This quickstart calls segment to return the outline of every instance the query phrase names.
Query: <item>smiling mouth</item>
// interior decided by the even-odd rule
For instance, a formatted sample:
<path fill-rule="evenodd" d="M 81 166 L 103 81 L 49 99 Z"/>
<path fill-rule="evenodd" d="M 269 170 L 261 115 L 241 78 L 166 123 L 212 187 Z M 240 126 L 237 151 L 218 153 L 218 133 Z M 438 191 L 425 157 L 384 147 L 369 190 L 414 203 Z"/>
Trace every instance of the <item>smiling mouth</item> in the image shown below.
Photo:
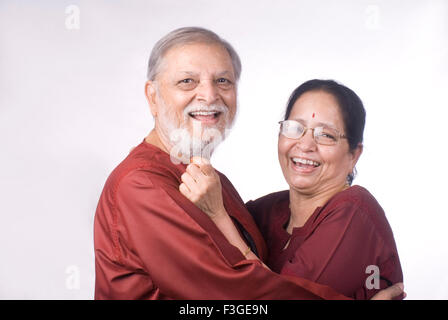
<path fill-rule="evenodd" d="M 316 168 L 320 166 L 321 164 L 319 162 L 307 159 L 294 157 L 290 159 L 294 164 L 295 165 L 304 168 Z"/>
<path fill-rule="evenodd" d="M 198 121 L 200 121 L 204 123 L 211 122 L 215 122 L 217 118 L 221 115 L 222 112 L 218 111 L 196 111 L 188 113 L 189 116 Z"/>

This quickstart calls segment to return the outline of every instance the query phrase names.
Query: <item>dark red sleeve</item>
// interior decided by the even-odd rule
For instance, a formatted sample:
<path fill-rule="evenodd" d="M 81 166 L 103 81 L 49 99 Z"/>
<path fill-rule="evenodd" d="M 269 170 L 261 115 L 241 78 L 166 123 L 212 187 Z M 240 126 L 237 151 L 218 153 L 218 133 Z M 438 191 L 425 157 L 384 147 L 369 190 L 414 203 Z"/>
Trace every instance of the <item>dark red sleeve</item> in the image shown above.
<path fill-rule="evenodd" d="M 315 284 L 303 279 L 292 279 L 278 275 L 262 267 L 258 261 L 246 260 L 242 255 L 238 262 L 232 261 L 225 256 L 213 239 L 178 203 L 167 190 L 154 185 L 150 174 L 142 170 L 131 172 L 121 182 L 117 190 L 112 190 L 110 196 L 102 195 L 95 223 L 96 286 L 95 298 L 100 299 L 318 299 L 322 297 L 328 299 L 342 299 L 346 298 L 325 286 Z"/>
<path fill-rule="evenodd" d="M 370 265 L 375 265 L 379 267 L 381 279 L 380 284 L 380 289 L 387 288 L 390 284 L 402 281 L 401 269 L 394 242 L 392 243 L 382 235 L 390 229 L 386 219 L 382 220 L 385 225 L 379 225 L 378 221 L 373 221 L 362 207 L 349 203 L 336 206 L 314 231 L 297 249 L 293 258 L 284 265 L 281 273 L 302 277 L 336 288 L 342 293 L 355 299 L 369 299 L 380 290 L 366 288 L 365 283 L 371 273 L 366 273 L 366 268 Z"/>

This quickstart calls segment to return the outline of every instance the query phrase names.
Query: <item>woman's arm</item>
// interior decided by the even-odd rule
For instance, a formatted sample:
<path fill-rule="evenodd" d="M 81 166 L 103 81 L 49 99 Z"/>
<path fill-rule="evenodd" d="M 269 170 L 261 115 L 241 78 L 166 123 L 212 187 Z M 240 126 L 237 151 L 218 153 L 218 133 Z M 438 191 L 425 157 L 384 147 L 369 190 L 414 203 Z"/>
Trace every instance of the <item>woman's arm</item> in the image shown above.
<path fill-rule="evenodd" d="M 375 214 L 367 214 L 370 209 L 365 201 L 359 199 L 355 201 L 336 202 L 327 205 L 325 209 L 320 213 L 321 220 L 311 234 L 299 245 L 290 242 L 291 250 L 295 250 L 282 267 L 281 273 L 301 277 L 333 287 L 348 296 L 352 296 L 358 299 L 369 299 L 381 289 L 386 288 L 389 284 L 383 278 L 387 279 L 393 283 L 402 281 L 401 267 L 396 252 L 394 253 L 383 233 L 379 233 L 380 224 L 370 219 Z M 378 285 L 371 286 L 367 285 L 372 271 L 367 270 L 368 265 L 376 267 L 379 272 Z"/>
<path fill-rule="evenodd" d="M 197 162 L 189 165 L 181 178 L 182 182 L 179 187 L 180 192 L 197 206 L 210 217 L 231 244 L 238 248 L 247 259 L 256 260 L 261 260 L 253 253 L 245 242 L 241 237 L 225 208 L 223 203 L 221 183 L 219 176 L 208 162 Z M 403 283 L 396 283 L 391 287 L 381 290 L 372 297 L 372 300 L 391 300 L 403 293 Z M 263 267 L 268 268 L 263 262 Z"/>
<path fill-rule="evenodd" d="M 240 250 L 243 255 L 248 259 L 260 260 L 250 249 L 250 248 L 242 238 L 227 212 L 223 203 L 221 182 L 219 176 L 208 162 L 201 159 L 201 161 L 196 160 L 195 163 L 188 165 L 185 173 L 181 176 L 182 182 L 179 187 L 180 192 L 208 215 L 224 235 L 229 242 Z M 263 264 L 266 268 L 268 267 Z"/>

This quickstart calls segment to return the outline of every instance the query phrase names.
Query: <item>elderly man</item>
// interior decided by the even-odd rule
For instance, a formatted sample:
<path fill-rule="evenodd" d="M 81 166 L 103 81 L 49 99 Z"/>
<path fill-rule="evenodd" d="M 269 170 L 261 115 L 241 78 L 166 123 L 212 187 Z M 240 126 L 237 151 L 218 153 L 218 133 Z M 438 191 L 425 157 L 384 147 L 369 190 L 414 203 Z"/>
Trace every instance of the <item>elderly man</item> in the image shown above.
<path fill-rule="evenodd" d="M 180 193 L 179 188 L 186 165 L 192 156 L 209 157 L 216 145 L 224 138 L 226 130 L 230 128 L 235 116 L 237 105 L 237 85 L 241 70 L 240 60 L 232 47 L 212 32 L 201 28 L 182 28 L 172 32 L 160 40 L 155 46 L 150 57 L 146 87 L 146 95 L 156 124 L 149 134 L 110 175 L 102 193 L 95 216 L 95 248 L 96 276 L 95 299 L 341 299 L 345 298 L 329 288 L 298 278 L 287 278 L 271 272 L 255 259 L 251 260 L 229 243 L 208 216 Z M 235 189 L 224 175 L 220 174 L 224 203 L 236 226 L 246 240 L 249 251 L 264 259 L 267 253 L 265 244 L 255 224 Z"/>

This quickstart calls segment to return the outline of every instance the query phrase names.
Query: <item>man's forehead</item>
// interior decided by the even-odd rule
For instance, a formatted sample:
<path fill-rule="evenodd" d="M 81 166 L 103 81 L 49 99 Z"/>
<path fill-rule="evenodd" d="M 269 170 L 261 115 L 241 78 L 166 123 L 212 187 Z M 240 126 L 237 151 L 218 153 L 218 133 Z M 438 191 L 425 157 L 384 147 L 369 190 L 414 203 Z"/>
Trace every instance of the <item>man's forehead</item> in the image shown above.
<path fill-rule="evenodd" d="M 195 76 L 200 76 L 201 74 L 201 72 L 195 71 L 186 70 L 178 69 L 180 70 L 175 70 L 176 75 Z M 233 72 L 229 70 L 224 70 L 222 71 L 218 71 L 214 72 L 214 75 L 218 77 L 229 76 L 233 76 Z"/>
<path fill-rule="evenodd" d="M 190 73 L 198 72 L 202 69 L 213 69 L 217 73 L 232 73 L 234 72 L 231 58 L 227 50 L 221 44 L 197 43 L 191 43 L 189 44 L 179 45 L 169 49 L 163 56 L 163 63 L 171 69 L 176 69 L 177 72 Z"/>

